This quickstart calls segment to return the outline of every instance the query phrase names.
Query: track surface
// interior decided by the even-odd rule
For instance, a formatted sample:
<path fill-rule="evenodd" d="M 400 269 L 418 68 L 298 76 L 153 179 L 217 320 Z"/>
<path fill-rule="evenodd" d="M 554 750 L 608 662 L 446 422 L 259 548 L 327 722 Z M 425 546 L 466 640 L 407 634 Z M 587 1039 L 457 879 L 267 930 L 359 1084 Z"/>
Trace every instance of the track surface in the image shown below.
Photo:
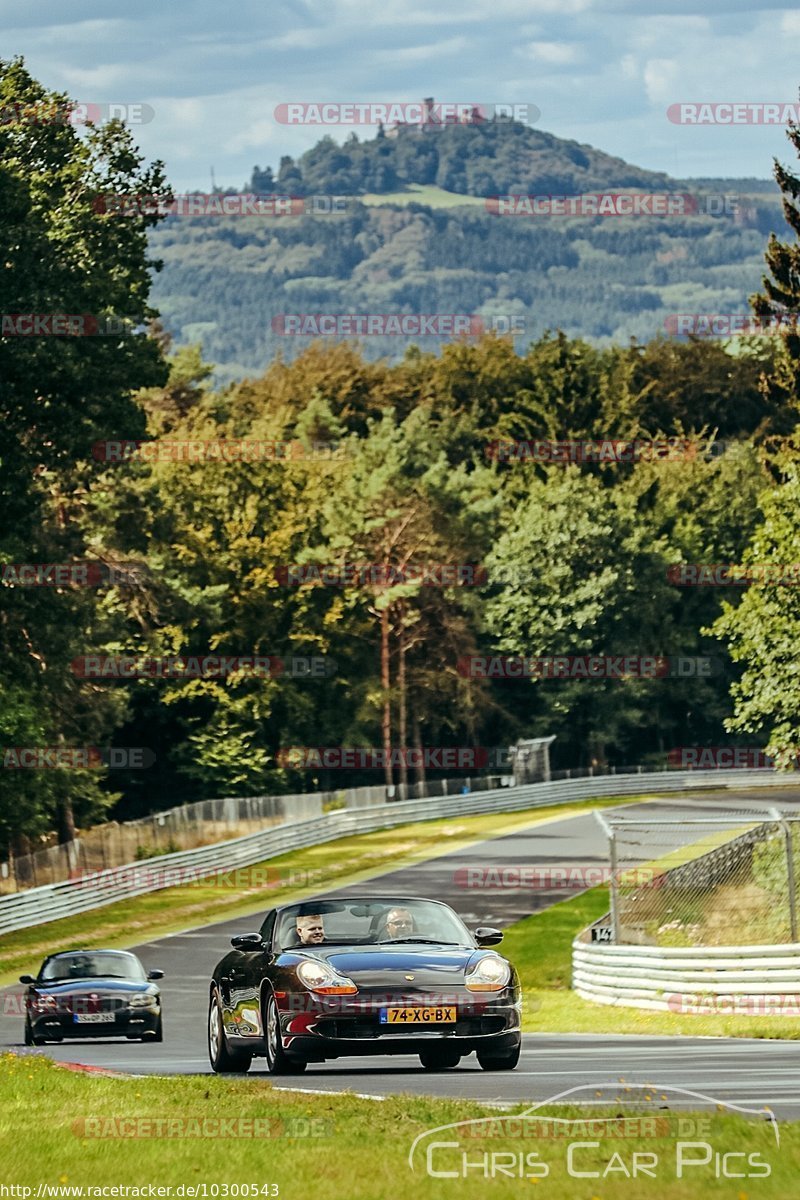
<path fill-rule="evenodd" d="M 505 1103 L 541 1101 L 583 1084 L 587 1101 L 601 1085 L 646 1083 L 660 1089 L 681 1087 L 749 1108 L 769 1105 L 779 1117 L 800 1117 L 800 1042 L 589 1035 L 525 1035 L 519 1069 L 509 1073 L 482 1072 L 471 1055 L 457 1069 L 437 1075 L 421 1071 L 417 1057 L 394 1056 L 341 1059 L 307 1068 L 295 1087 L 316 1091 L 352 1091 L 377 1096 L 406 1092 Z M 477 891 L 459 886 L 454 877 L 457 869 L 477 865 L 603 866 L 607 863 L 605 837 L 592 815 L 580 815 L 524 830 L 384 875 L 366 884 L 320 893 L 330 897 L 364 892 L 430 896 L 448 902 L 469 925 L 488 923 L 504 926 L 564 898 L 579 889 Z M 251 916 L 172 935 L 133 947 L 147 968 L 164 968 L 165 1042 L 158 1046 L 125 1041 L 75 1042 L 36 1050 L 60 1061 L 78 1062 L 135 1073 L 176 1074 L 209 1073 L 205 1029 L 208 982 L 213 964 L 228 949 L 230 936 L 259 927 L 260 917 Z M 800 790 L 689 796 L 608 810 L 657 821 L 659 814 L 691 816 L 748 814 L 776 804 L 787 809 L 800 809 Z M 0 1030 L 0 1048 L 22 1051 L 22 1018 L 6 1014 Z M 674 845 L 697 839 L 697 827 L 675 831 Z M 255 1059 L 250 1075 L 266 1074 L 264 1060 Z M 14 1001 L 4 1004 L 4 1013 L 14 1013 Z M 21 995 L 20 987 L 5 991 L 5 995 Z M 696 1100 L 682 1106 L 703 1107 Z"/>

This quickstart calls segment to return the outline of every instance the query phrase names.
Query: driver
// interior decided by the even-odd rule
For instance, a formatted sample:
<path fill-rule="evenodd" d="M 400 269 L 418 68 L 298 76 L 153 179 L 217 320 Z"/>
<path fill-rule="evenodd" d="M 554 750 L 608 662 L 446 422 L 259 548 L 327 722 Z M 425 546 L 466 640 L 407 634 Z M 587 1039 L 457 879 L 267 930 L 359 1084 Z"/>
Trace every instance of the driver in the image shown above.
<path fill-rule="evenodd" d="M 301 943 L 305 945 L 316 945 L 324 942 L 325 938 L 323 919 L 320 914 L 311 914 L 296 917 L 296 931 Z"/>
<path fill-rule="evenodd" d="M 410 936 L 414 931 L 414 922 L 410 912 L 407 908 L 398 907 L 390 909 L 386 918 L 385 927 L 388 938 L 393 940 Z"/>

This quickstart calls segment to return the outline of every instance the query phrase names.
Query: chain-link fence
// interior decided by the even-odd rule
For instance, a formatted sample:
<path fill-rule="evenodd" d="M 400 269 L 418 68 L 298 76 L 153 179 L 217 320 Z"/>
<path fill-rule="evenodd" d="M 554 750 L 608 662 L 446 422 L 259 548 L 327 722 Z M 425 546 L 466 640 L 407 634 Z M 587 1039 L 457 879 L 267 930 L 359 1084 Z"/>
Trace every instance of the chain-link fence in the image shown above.
<path fill-rule="evenodd" d="M 800 817 L 771 810 L 767 813 L 742 810 L 724 815 L 637 819 L 601 818 L 609 836 L 611 919 L 610 937 L 617 943 L 672 947 L 764 945 L 798 942 L 797 882 L 800 877 Z"/>

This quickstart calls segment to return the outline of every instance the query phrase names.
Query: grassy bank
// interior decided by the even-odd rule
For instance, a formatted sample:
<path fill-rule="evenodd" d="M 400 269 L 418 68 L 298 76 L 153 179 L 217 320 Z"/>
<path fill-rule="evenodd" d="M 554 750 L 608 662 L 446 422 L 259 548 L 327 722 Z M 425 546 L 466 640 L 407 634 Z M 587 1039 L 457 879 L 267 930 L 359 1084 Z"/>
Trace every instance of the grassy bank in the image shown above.
<path fill-rule="evenodd" d="M 526 996 L 523 1028 L 529 1032 L 566 1033 L 714 1036 L 800 1039 L 800 1020 L 790 1017 L 657 1012 L 600 1005 L 583 1000 L 570 989 L 573 939 L 583 929 L 609 911 L 609 888 L 604 885 L 583 893 L 512 925 L 506 931 L 501 951 L 516 964 Z"/>
<path fill-rule="evenodd" d="M 4 1183 L 31 1188 L 31 1195 L 81 1195 L 69 1188 L 123 1186 L 147 1189 L 148 1185 L 187 1189 L 218 1186 L 216 1196 L 276 1195 L 285 1200 L 320 1194 L 356 1200 L 396 1200 L 400 1195 L 422 1200 L 507 1197 L 537 1185 L 535 1193 L 551 1200 L 579 1200 L 659 1196 L 659 1200 L 740 1196 L 785 1197 L 795 1194 L 800 1165 L 800 1125 L 781 1124 L 779 1148 L 769 1122 L 719 1113 L 670 1113 L 667 1096 L 636 1097 L 640 1123 L 624 1125 L 619 1119 L 601 1129 L 528 1121 L 523 1125 L 497 1122 L 498 1113 L 478 1104 L 402 1096 L 378 1102 L 349 1095 L 306 1094 L 274 1089 L 265 1078 L 153 1077 L 123 1078 L 69 1071 L 39 1056 L 0 1057 L 0 1145 Z M 588 1110 L 546 1104 L 539 1112 L 570 1120 L 621 1113 L 615 1097 L 613 1106 Z M 738 1157 L 729 1163 L 728 1172 L 752 1172 L 752 1179 L 719 1176 L 718 1156 L 730 1151 L 756 1156 L 749 1162 Z M 483 1124 L 445 1130 L 419 1143 L 410 1166 L 409 1155 L 414 1139 L 444 1125 L 487 1117 Z M 631 1171 L 634 1153 L 645 1154 L 652 1177 L 633 1181 L 623 1173 Z M 426 1149 L 435 1141 L 457 1143 L 430 1151 L 433 1171 L 455 1171 L 456 1178 L 432 1178 L 426 1170 Z M 702 1161 L 698 1140 L 709 1146 L 709 1161 L 677 1172 L 678 1157 Z M 594 1142 L 574 1150 L 573 1170 L 599 1174 L 581 1179 L 569 1174 L 569 1141 Z"/>

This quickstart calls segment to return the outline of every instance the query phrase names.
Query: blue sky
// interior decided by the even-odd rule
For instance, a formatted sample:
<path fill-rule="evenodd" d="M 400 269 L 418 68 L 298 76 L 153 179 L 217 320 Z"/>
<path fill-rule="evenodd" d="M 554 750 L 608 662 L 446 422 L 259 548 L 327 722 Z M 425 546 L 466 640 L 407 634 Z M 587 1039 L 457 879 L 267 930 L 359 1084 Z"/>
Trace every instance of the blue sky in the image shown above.
<path fill-rule="evenodd" d="M 667 121 L 666 107 L 680 101 L 797 101 L 800 82 L 800 13 L 795 0 L 367 0 L 235 0 L 232 4 L 198 0 L 147 0 L 114 9 L 102 0 L 74 0 L 68 7 L 53 0 L 34 0 L 27 6 L 0 0 L 0 56 L 23 55 L 31 72 L 49 88 L 65 91 L 81 102 L 140 102 L 156 110 L 153 121 L 136 129 L 136 140 L 147 158 L 164 158 L 174 189 L 209 188 L 211 164 L 219 186 L 243 186 L 254 164 L 277 166 L 281 154 L 299 155 L 321 137 L 320 129 L 281 126 L 272 118 L 276 104 L 293 101 L 412 101 L 431 94 L 444 101 L 530 103 L 542 110 L 538 128 L 594 146 L 641 166 L 679 176 L 769 176 L 774 155 L 790 162 L 793 153 L 781 126 L 678 126 Z M 333 127 L 329 132 L 341 142 L 351 130 Z M 372 129 L 360 127 L 358 137 L 372 136 Z"/>

